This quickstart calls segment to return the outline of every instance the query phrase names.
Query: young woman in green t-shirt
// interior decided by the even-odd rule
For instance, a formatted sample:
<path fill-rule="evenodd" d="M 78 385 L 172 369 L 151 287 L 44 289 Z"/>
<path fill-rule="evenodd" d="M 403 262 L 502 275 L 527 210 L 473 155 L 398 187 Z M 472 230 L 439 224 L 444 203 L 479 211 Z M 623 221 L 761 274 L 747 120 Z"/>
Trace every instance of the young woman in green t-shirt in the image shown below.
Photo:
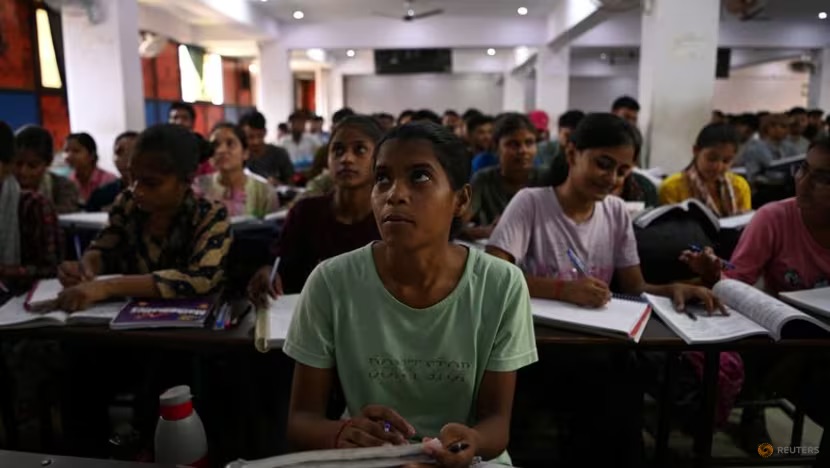
<path fill-rule="evenodd" d="M 528 291 L 520 271 L 513 265 L 451 242 L 470 201 L 469 164 L 462 142 L 446 129 L 431 123 L 414 123 L 394 129 L 379 144 L 375 154 L 375 183 L 372 193 L 372 206 L 383 240 L 326 261 L 314 270 L 304 288 L 283 349 L 296 363 L 289 414 L 288 438 L 298 450 L 403 444 L 436 437 L 441 443 L 424 448 L 443 467 L 469 467 L 475 456 L 510 463 L 506 450 L 517 369 L 537 361 Z M 341 385 L 350 419 L 326 420 L 326 406 L 337 379 Z"/>

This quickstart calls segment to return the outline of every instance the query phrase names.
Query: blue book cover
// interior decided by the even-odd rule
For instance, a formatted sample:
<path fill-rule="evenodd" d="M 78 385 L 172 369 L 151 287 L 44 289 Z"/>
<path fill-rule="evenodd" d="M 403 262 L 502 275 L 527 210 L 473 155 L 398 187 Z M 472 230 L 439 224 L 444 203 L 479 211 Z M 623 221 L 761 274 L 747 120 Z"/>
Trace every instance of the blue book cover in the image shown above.
<path fill-rule="evenodd" d="M 168 328 L 203 328 L 212 313 L 216 300 L 215 296 L 179 299 L 133 299 L 124 307 L 110 324 L 110 328 L 115 329 Z"/>

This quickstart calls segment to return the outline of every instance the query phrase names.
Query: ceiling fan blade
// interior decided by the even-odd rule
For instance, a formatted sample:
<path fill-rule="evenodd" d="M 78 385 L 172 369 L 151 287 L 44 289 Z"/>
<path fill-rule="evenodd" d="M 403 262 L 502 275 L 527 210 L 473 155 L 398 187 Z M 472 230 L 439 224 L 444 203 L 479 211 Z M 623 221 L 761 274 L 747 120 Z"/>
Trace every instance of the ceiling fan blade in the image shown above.
<path fill-rule="evenodd" d="M 400 20 L 400 16 L 398 15 L 393 15 L 386 13 L 374 11 L 372 11 L 372 15 L 374 16 L 391 19 Z"/>
<path fill-rule="evenodd" d="M 435 10 L 426 11 L 412 16 L 413 19 L 421 19 L 433 16 L 439 15 L 444 13 L 444 9 L 433 9 Z"/>

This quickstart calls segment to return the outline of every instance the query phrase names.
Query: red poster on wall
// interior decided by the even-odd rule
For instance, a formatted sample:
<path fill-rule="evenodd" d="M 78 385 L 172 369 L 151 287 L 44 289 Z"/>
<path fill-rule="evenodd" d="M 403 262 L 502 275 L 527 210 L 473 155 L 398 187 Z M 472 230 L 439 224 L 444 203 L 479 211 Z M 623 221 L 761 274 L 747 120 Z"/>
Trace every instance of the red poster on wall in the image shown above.
<path fill-rule="evenodd" d="M 162 51 L 155 59 L 155 67 L 157 83 L 157 98 L 162 100 L 177 101 L 181 100 L 181 88 L 180 71 L 178 57 L 178 47 L 175 43 L 169 42 Z"/>
<path fill-rule="evenodd" d="M 156 98 L 155 71 L 153 59 L 144 57 L 142 57 L 141 62 L 143 79 L 144 97 L 146 99 L 152 99 Z"/>
<path fill-rule="evenodd" d="M 31 90 L 35 88 L 34 58 L 36 54 L 32 42 L 31 18 L 33 1 L 29 0 L 2 0 L 0 4 L 0 89 L 20 89 Z"/>
<path fill-rule="evenodd" d="M 209 139 L 209 133 L 213 126 L 223 121 L 224 119 L 224 108 L 221 106 L 211 105 L 207 105 L 206 121 L 207 121 L 205 137 Z"/>
<path fill-rule="evenodd" d="M 40 104 L 42 120 L 42 126 L 50 132 L 53 138 L 55 149 L 62 149 L 66 136 L 70 133 L 70 128 L 68 110 L 66 100 L 62 95 L 52 94 L 40 95 Z"/>

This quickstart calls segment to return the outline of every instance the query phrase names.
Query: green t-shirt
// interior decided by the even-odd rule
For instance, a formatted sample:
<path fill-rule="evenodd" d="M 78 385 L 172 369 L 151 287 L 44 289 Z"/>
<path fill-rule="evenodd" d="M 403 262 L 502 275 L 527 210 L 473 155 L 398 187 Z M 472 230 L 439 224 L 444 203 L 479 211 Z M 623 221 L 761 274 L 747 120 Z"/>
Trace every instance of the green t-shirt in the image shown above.
<path fill-rule="evenodd" d="M 380 404 L 394 409 L 415 428 L 419 436 L 437 437 L 443 425 L 452 422 L 475 426 L 476 400 L 484 371 L 510 372 L 538 361 L 528 291 L 522 272 L 515 266 L 475 249 L 470 249 L 463 274 L 456 288 L 440 302 L 426 309 L 413 309 L 398 301 L 383 285 L 378 275 L 372 253 L 372 244 L 362 248 L 325 261 L 312 272 L 302 292 L 283 347 L 285 353 L 300 363 L 317 368 L 336 368 L 350 414 L 358 414 L 367 404 Z M 509 461 L 504 453 L 500 460 Z"/>

